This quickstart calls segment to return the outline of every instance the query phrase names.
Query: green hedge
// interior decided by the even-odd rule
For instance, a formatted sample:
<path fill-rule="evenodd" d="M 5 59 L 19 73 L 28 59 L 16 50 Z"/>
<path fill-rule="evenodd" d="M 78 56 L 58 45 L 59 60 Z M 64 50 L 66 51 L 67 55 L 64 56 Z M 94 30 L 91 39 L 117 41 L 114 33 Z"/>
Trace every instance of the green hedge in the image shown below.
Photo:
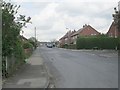
<path fill-rule="evenodd" d="M 29 51 L 26 53 L 25 54 L 25 58 L 29 58 L 32 54 L 33 50 L 33 45 L 31 43 L 27 42 L 23 44 L 24 51 L 25 49 Z"/>
<path fill-rule="evenodd" d="M 91 49 L 95 48 L 102 49 L 115 49 L 116 47 L 117 45 L 118 47 L 118 38 L 104 37 L 99 37 L 95 36 L 97 37 L 80 37 L 77 39 L 76 48 L 79 49 Z"/>
<path fill-rule="evenodd" d="M 68 48 L 68 45 L 66 44 L 64 45 L 62 45 L 61 48 Z"/>
<path fill-rule="evenodd" d="M 70 46 L 69 44 L 67 48 L 70 49 L 76 49 L 76 45 L 75 44 L 71 44 Z"/>
<path fill-rule="evenodd" d="M 23 44 L 23 47 L 24 49 L 33 48 L 33 45 L 31 43 L 27 42 Z"/>
<path fill-rule="evenodd" d="M 120 50 L 120 38 L 118 38 L 118 50 Z"/>

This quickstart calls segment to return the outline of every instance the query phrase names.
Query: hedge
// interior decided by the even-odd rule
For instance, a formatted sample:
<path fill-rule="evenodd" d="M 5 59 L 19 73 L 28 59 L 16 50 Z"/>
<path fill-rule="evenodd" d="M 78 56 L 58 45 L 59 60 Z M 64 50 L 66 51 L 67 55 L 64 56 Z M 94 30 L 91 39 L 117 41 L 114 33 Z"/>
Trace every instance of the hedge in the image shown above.
<path fill-rule="evenodd" d="M 31 43 L 27 42 L 23 44 L 23 47 L 24 49 L 33 48 L 33 45 Z"/>
<path fill-rule="evenodd" d="M 25 54 L 25 58 L 29 58 L 32 54 L 33 50 L 33 45 L 31 43 L 27 42 L 23 44 L 23 46 Z"/>
<path fill-rule="evenodd" d="M 96 48 L 101 49 L 116 49 L 117 46 L 118 48 L 118 38 L 106 37 L 99 37 L 95 36 L 97 37 L 80 37 L 77 39 L 76 46 L 77 49 L 92 49 Z"/>

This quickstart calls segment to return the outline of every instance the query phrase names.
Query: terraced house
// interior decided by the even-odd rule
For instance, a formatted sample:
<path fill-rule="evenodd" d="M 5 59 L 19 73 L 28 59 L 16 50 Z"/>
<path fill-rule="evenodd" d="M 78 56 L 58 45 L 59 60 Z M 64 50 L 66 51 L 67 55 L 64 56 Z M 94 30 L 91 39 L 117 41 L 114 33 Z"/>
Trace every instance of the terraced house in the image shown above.
<path fill-rule="evenodd" d="M 83 27 L 77 31 L 73 30 L 75 31 L 68 31 L 63 37 L 59 39 L 59 42 L 60 46 L 67 44 L 68 45 L 72 44 L 76 44 L 76 39 L 80 36 L 89 36 L 100 35 L 100 33 L 91 26 L 86 24 L 84 25 L 83 26 Z"/>

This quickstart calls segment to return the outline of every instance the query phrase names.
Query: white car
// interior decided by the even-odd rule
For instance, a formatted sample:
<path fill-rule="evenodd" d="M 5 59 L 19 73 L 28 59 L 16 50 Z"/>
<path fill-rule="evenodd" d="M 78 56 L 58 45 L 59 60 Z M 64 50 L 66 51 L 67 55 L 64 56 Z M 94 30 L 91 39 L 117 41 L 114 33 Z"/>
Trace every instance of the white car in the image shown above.
<path fill-rule="evenodd" d="M 48 44 L 47 45 L 48 48 L 52 48 L 54 46 L 50 43 Z"/>

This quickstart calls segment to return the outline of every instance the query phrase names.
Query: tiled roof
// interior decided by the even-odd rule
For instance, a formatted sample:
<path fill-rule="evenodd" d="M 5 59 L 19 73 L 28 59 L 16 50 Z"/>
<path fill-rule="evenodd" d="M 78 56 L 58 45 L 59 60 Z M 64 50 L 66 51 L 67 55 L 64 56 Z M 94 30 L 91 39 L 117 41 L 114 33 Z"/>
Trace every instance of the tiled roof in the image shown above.
<path fill-rule="evenodd" d="M 83 28 L 80 29 L 70 36 L 74 36 L 79 34 L 79 33 L 87 28 L 89 28 L 89 27 L 93 29 L 97 32 L 100 33 L 94 29 L 94 28 L 89 25 L 84 25 Z"/>
<path fill-rule="evenodd" d="M 74 36 L 77 35 L 83 30 L 87 27 L 86 26 L 82 28 L 77 31 L 73 34 L 70 36 Z"/>

